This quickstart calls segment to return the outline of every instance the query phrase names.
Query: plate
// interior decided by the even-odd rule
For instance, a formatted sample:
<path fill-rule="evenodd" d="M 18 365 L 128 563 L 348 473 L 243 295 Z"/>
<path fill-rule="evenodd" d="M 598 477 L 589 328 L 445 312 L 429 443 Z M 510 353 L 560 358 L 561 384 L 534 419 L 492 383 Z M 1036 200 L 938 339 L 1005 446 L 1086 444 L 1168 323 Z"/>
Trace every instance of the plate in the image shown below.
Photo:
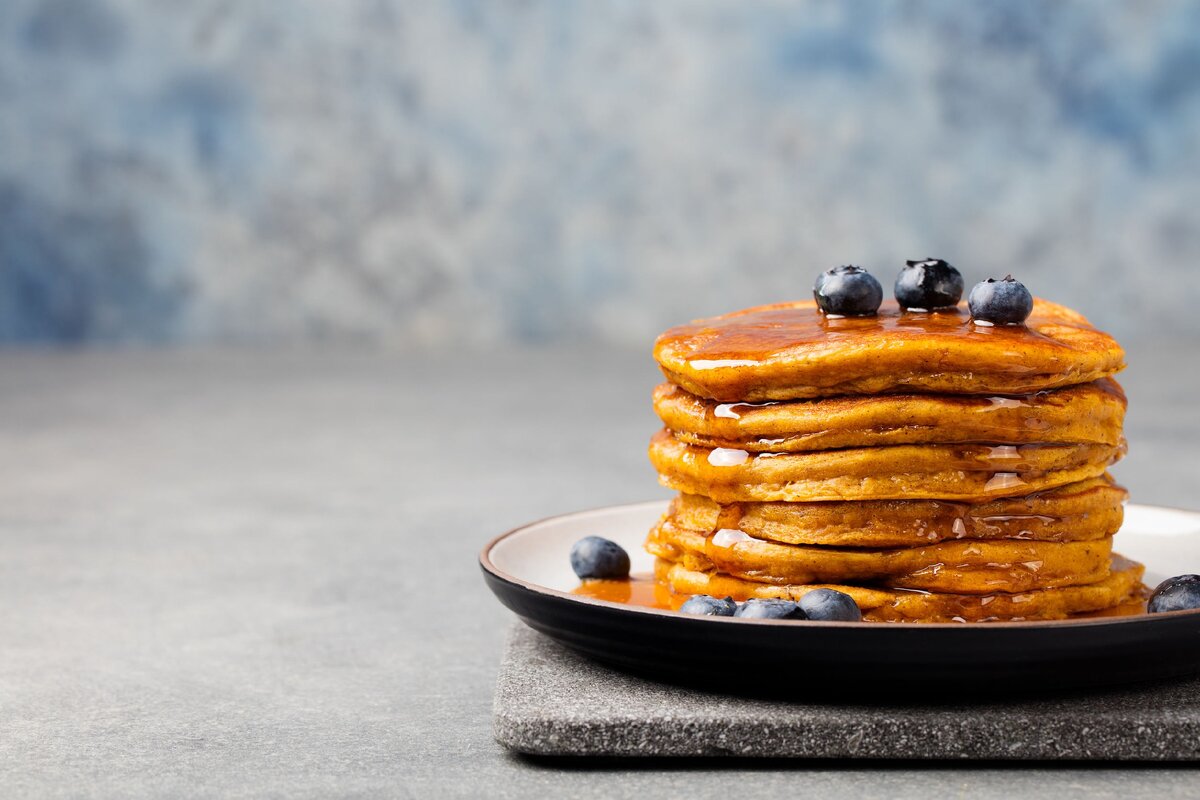
<path fill-rule="evenodd" d="M 664 610 L 618 604 L 570 594 L 579 583 L 569 566 L 569 548 L 582 536 L 600 535 L 620 543 L 630 554 L 634 573 L 651 573 L 654 559 L 641 548 L 646 533 L 666 508 L 666 500 L 576 512 L 531 523 L 498 536 L 484 548 L 479 559 L 487 585 L 501 601 L 531 627 L 594 659 L 640 674 L 737 693 L 864 696 L 870 688 L 893 697 L 899 689 L 915 702 L 1016 693 L 1059 692 L 1174 678 L 1200 672 L 1200 611 L 1089 619 L 968 624 L 943 623 L 915 624 L 848 623 L 696 617 Z M 1200 512 L 1130 504 L 1118 539 L 1119 551 L 1147 565 L 1146 584 L 1154 586 L 1167 576 L 1200 570 Z"/>

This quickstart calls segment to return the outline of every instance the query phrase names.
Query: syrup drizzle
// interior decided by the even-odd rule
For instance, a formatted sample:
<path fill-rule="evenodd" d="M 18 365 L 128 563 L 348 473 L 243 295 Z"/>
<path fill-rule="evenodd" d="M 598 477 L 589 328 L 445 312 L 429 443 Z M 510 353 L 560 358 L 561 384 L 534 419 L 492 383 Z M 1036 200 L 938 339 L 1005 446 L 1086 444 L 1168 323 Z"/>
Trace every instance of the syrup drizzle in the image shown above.
<path fill-rule="evenodd" d="M 734 409 L 741 408 L 746 408 L 750 409 L 770 406 L 776 404 L 775 400 L 770 402 L 754 403 L 742 402 L 718 404 L 713 410 L 714 417 L 733 419 L 740 419 L 741 415 Z"/>
<path fill-rule="evenodd" d="M 1025 325 L 982 327 L 972 321 L 963 305 L 925 314 L 907 314 L 893 301 L 887 299 L 873 317 L 843 317 L 822 314 L 809 304 L 766 307 L 680 326 L 667 331 L 659 339 L 657 347 L 680 348 L 692 370 L 756 367 L 776 354 L 800 345 L 819 342 L 864 341 L 864 337 L 889 340 L 911 336 L 959 338 L 973 336 L 986 336 L 1012 346 L 1004 352 L 1013 357 L 994 360 L 991 368 L 1015 374 L 1029 374 L 1032 370 L 1024 361 L 1020 350 L 1032 347 L 1052 348 L 1059 352 L 1066 347 L 1063 343 L 1038 332 L 1038 324 L 1062 324 L 1061 320 L 1040 317 L 1036 310 Z"/>
<path fill-rule="evenodd" d="M 1012 472 L 997 472 L 988 480 L 984 487 L 985 491 L 1001 491 L 1021 486 L 1025 483 L 1018 473 Z"/>
<path fill-rule="evenodd" d="M 739 543 L 745 542 L 760 541 L 740 530 L 727 528 L 723 528 L 715 532 L 710 540 L 713 546 L 721 548 L 732 548 Z"/>
<path fill-rule="evenodd" d="M 728 467 L 741 465 L 749 459 L 749 452 L 742 449 L 717 447 L 713 449 L 708 453 L 707 460 L 710 465 L 717 467 Z"/>

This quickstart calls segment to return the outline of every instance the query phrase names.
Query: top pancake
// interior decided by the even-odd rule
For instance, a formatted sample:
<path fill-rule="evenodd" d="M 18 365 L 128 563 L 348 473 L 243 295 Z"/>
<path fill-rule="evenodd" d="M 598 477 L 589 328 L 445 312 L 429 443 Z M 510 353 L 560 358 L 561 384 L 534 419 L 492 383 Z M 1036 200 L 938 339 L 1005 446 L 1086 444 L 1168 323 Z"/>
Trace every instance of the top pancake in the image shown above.
<path fill-rule="evenodd" d="M 930 313 L 902 311 L 894 301 L 885 301 L 876 316 L 839 318 L 823 315 L 812 301 L 761 306 L 675 327 L 662 334 L 655 343 L 654 354 L 668 380 L 695 395 L 723 402 L 783 400 L 854 394 L 918 392 L 990 395 L 1018 395 L 1089 382 L 1112 375 L 1124 367 L 1124 352 L 1112 337 L 1093 328 L 1083 316 L 1068 308 L 1035 298 L 1032 314 L 1023 326 L 984 326 L 972 322 L 964 306 Z"/>

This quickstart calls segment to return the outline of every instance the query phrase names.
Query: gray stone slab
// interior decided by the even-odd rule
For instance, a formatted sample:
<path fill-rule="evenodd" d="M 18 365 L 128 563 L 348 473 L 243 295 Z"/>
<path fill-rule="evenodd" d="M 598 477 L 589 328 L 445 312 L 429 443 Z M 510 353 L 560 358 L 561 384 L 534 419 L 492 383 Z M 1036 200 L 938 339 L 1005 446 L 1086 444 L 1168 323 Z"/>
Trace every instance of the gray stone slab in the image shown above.
<path fill-rule="evenodd" d="M 908 705 L 845 705 L 761 700 L 681 688 L 636 677 L 599 665 L 517 622 L 510 634 L 495 697 L 495 731 L 498 742 L 519 752 L 546 756 L 608 756 L 909 759 L 1194 761 L 1200 759 L 1200 679 L 1089 695 L 989 704 Z M 881 661 L 881 680 L 886 680 L 886 665 Z"/>

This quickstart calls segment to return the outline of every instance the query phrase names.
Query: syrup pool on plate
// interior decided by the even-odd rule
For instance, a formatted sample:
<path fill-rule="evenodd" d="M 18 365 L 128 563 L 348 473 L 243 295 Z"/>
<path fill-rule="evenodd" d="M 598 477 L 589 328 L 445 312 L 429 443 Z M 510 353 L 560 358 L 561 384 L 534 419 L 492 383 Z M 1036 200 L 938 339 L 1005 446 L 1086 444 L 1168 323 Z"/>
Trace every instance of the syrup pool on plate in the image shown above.
<path fill-rule="evenodd" d="M 676 610 L 688 597 L 673 593 L 670 589 L 658 581 L 650 574 L 635 574 L 626 579 L 585 579 L 571 593 L 576 595 L 609 602 L 660 609 Z"/>

